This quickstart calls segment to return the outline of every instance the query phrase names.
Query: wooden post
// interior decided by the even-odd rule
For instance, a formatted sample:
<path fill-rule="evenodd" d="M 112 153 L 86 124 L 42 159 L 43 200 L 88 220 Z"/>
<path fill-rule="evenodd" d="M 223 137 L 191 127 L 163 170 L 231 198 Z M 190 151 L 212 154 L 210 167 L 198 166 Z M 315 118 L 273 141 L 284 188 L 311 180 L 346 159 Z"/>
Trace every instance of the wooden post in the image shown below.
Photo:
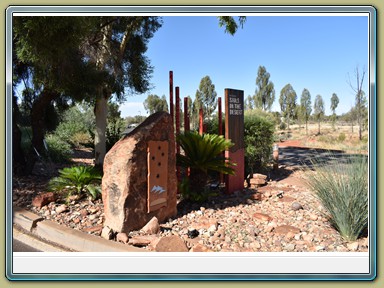
<path fill-rule="evenodd" d="M 184 131 L 186 132 L 190 131 L 190 123 L 189 119 L 188 102 L 188 97 L 184 97 Z"/>
<path fill-rule="evenodd" d="M 176 120 L 175 118 L 176 128 L 176 135 L 177 137 L 180 133 L 180 102 L 179 91 L 179 87 L 175 87 L 176 94 L 175 107 L 175 112 Z M 180 148 L 179 144 L 176 144 L 176 153 L 180 154 Z"/>
<path fill-rule="evenodd" d="M 222 108 L 221 97 L 218 97 L 218 135 L 223 135 L 222 126 Z"/>
<path fill-rule="evenodd" d="M 176 128 L 176 138 L 180 133 L 180 102 L 179 91 L 179 87 L 175 87 L 175 95 L 176 93 L 175 100 L 175 112 L 176 120 L 175 118 Z M 181 175 L 180 168 L 179 166 L 176 166 L 176 174 L 178 183 L 180 183 L 181 179 Z M 176 154 L 180 154 L 180 146 L 177 141 L 176 144 Z M 177 184 L 177 193 L 179 194 L 180 192 Z"/>
<path fill-rule="evenodd" d="M 173 71 L 169 71 L 169 86 L 170 102 L 170 114 L 172 119 L 172 123 L 174 123 L 174 119 L 173 96 Z"/>

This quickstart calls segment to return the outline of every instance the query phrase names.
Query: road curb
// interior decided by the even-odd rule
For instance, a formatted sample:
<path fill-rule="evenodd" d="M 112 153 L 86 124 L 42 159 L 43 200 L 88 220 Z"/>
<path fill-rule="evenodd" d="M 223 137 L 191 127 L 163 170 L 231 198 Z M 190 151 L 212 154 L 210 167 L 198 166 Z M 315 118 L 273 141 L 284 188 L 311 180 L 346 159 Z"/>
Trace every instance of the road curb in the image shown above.
<path fill-rule="evenodd" d="M 21 208 L 15 207 L 13 210 L 13 223 L 28 231 L 35 236 L 50 242 L 77 252 L 148 252 L 147 250 L 116 242 L 111 241 L 73 229 L 60 225 L 52 221 L 47 220 L 31 212 Z"/>

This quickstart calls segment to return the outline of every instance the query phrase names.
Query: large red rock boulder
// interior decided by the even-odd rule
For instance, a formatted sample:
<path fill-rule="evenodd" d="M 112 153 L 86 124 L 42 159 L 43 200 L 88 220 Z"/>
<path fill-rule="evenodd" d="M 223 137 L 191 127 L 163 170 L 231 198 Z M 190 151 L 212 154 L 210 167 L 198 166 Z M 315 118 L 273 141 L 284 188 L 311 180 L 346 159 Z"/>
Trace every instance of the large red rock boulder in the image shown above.
<path fill-rule="evenodd" d="M 128 232 L 140 229 L 154 217 L 161 222 L 177 215 L 177 195 L 176 162 L 174 132 L 171 116 L 165 112 L 158 112 L 150 116 L 141 124 L 117 142 L 105 156 L 104 165 L 104 173 L 102 181 L 102 197 L 104 205 L 105 220 L 104 225 L 109 227 L 115 232 Z M 152 180 L 148 181 L 150 174 Z"/>

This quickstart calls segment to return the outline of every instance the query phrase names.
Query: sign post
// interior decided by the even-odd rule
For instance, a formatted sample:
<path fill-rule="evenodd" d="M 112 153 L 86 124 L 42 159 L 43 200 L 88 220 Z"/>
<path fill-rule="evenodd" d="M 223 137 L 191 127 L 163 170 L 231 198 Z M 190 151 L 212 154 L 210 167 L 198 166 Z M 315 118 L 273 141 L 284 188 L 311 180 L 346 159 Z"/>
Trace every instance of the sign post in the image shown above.
<path fill-rule="evenodd" d="M 227 175 L 226 180 L 226 189 L 227 193 L 233 193 L 240 190 L 240 191 L 244 189 L 244 154 L 245 150 L 244 141 L 244 90 L 225 89 L 225 138 L 231 140 L 234 144 L 225 154 L 231 161 L 236 163 L 235 170 L 235 175 Z"/>

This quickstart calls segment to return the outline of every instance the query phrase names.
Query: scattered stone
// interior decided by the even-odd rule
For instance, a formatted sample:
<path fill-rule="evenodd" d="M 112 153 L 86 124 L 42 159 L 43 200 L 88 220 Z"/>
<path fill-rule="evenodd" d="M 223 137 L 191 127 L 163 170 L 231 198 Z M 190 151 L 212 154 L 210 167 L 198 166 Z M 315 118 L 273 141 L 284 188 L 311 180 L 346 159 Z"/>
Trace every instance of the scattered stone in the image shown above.
<path fill-rule="evenodd" d="M 359 243 L 357 242 L 351 242 L 353 243 L 348 243 L 347 246 L 348 249 L 352 251 L 357 251 L 359 247 Z"/>
<path fill-rule="evenodd" d="M 201 244 L 198 244 L 194 246 L 188 251 L 191 252 L 212 252 L 214 251 L 210 249 L 206 246 Z"/>
<path fill-rule="evenodd" d="M 84 228 L 83 229 L 84 232 L 95 233 L 101 233 L 103 229 L 103 225 L 97 225 L 95 226 Z"/>
<path fill-rule="evenodd" d="M 315 247 L 315 251 L 321 251 L 325 250 L 325 247 L 320 245 L 316 246 Z"/>
<path fill-rule="evenodd" d="M 273 218 L 266 214 L 260 213 L 255 213 L 254 212 L 253 217 L 259 220 L 266 221 L 271 221 Z"/>
<path fill-rule="evenodd" d="M 195 229 L 191 230 L 190 229 L 187 233 L 188 237 L 191 239 L 195 238 L 199 235 L 199 231 L 198 231 Z"/>
<path fill-rule="evenodd" d="M 293 202 L 291 206 L 291 208 L 295 211 L 297 211 L 303 209 L 302 205 L 301 204 L 297 202 Z"/>
<path fill-rule="evenodd" d="M 158 219 L 155 217 L 154 217 L 140 230 L 143 232 L 147 234 L 156 234 L 160 231 L 160 227 Z"/>
<path fill-rule="evenodd" d="M 131 245 L 141 247 L 149 245 L 158 238 L 156 235 L 137 235 L 139 236 L 135 236 L 129 239 L 128 244 Z"/>
<path fill-rule="evenodd" d="M 274 231 L 277 234 L 288 234 L 290 232 L 294 234 L 296 234 L 300 233 L 300 229 L 289 225 L 283 225 L 275 228 Z"/>
<path fill-rule="evenodd" d="M 32 205 L 38 208 L 40 208 L 52 202 L 55 202 L 56 200 L 56 195 L 52 192 L 46 192 L 48 193 L 43 193 L 36 196 L 32 201 Z"/>
<path fill-rule="evenodd" d="M 173 236 L 167 236 L 160 239 L 155 248 L 156 252 L 187 252 L 189 251 L 184 241 L 179 237 L 175 235 L 171 235 Z"/>
<path fill-rule="evenodd" d="M 125 244 L 128 243 L 129 239 L 128 235 L 125 233 L 121 232 L 116 235 L 116 240 L 117 242 L 121 242 Z"/>
<path fill-rule="evenodd" d="M 295 247 L 295 244 L 291 243 L 287 244 L 284 248 L 285 250 L 290 252 L 294 251 Z"/>
<path fill-rule="evenodd" d="M 64 204 L 59 206 L 55 209 L 56 214 L 58 214 L 68 211 L 68 206 Z"/>
<path fill-rule="evenodd" d="M 103 238 L 109 240 L 113 239 L 114 234 L 112 229 L 107 226 L 106 226 L 102 229 L 101 236 Z"/>
<path fill-rule="evenodd" d="M 310 214 L 309 219 L 313 221 L 316 221 L 318 218 L 318 216 L 314 214 Z"/>
<path fill-rule="evenodd" d="M 262 194 L 257 192 L 256 193 L 251 195 L 250 199 L 258 201 L 261 201 L 262 199 Z"/>

